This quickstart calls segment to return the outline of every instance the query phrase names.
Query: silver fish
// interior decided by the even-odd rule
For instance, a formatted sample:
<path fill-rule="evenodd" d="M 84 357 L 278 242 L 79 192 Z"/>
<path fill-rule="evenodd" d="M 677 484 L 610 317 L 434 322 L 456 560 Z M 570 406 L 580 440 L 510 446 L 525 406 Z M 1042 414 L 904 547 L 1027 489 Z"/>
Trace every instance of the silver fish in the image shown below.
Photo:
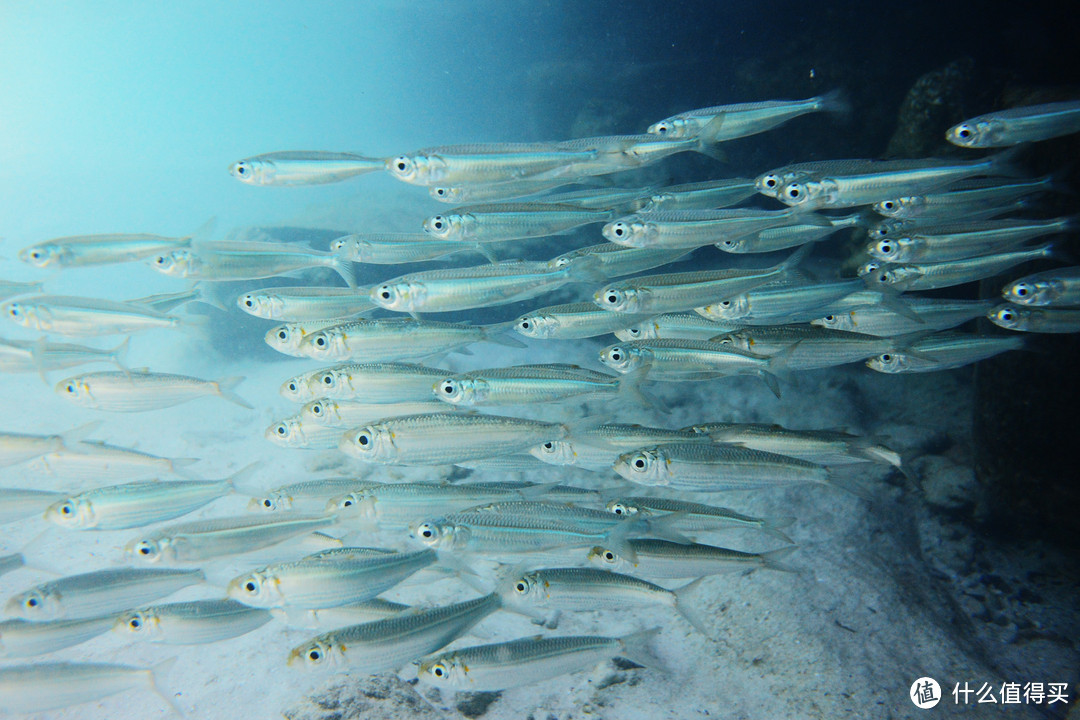
<path fill-rule="evenodd" d="M 563 178 L 574 179 L 569 173 L 574 164 L 596 159 L 598 155 L 597 149 L 560 148 L 555 143 L 494 143 L 490 144 L 457 145 L 427 148 L 408 155 L 401 155 L 387 161 L 386 167 L 395 178 L 414 185 L 443 186 L 486 184 L 535 180 L 548 181 Z"/>
<path fill-rule="evenodd" d="M 343 436 L 339 446 L 346 454 L 368 462 L 388 464 L 446 464 L 522 451 L 548 440 L 561 439 L 569 433 L 569 428 L 562 424 L 493 415 L 458 414 L 449 412 L 407 416 L 389 419 L 354 430 Z"/>
<path fill-rule="evenodd" d="M 426 233 L 365 233 L 349 235 L 333 240 L 330 245 L 331 251 L 352 262 L 375 264 L 397 264 L 417 262 L 438 259 L 457 253 L 474 251 L 494 262 L 493 256 L 485 249 L 477 245 L 463 244 L 454 240 L 439 241 Z"/>
<path fill-rule="evenodd" d="M 42 513 L 50 504 L 63 497 L 62 493 L 39 490 L 12 488 L 0 488 L 0 524 L 8 523 Z"/>
<path fill-rule="evenodd" d="M 35 621 L 59 618 L 89 617 L 121 611 L 134 605 L 158 599 L 190 585 L 202 582 L 204 578 L 202 571 L 197 569 L 159 569 L 111 568 L 61 578 L 38 585 L 11 597 L 4 607 L 5 613 Z"/>
<path fill-rule="evenodd" d="M 277 487 L 268 491 L 261 496 L 252 498 L 248 505 L 248 510 L 255 511 L 272 512 L 292 510 L 297 507 L 310 505 L 310 510 L 320 510 L 324 508 L 329 498 L 363 487 L 381 484 L 371 480 L 364 480 L 354 476 L 345 476 L 306 480 Z"/>
<path fill-rule="evenodd" d="M 266 566 L 239 576 L 229 582 L 226 592 L 230 598 L 253 607 L 293 607 L 311 609 L 334 607 L 368 601 L 436 562 L 436 553 L 429 549 L 410 552 L 396 552 L 382 549 L 344 547 L 320 552 L 298 560 Z"/>
<path fill-rule="evenodd" d="M 0 313 L 12 321 L 27 328 L 69 336 L 93 336 L 131 333 L 150 329 L 181 327 L 188 321 L 156 311 L 144 305 L 91 298 L 68 296 L 38 295 L 5 302 L 0 306 Z"/>
<path fill-rule="evenodd" d="M 388 319 L 360 320 L 339 324 L 311 333 L 301 341 L 297 351 L 301 356 L 331 361 L 363 360 L 367 362 L 394 361 L 415 358 L 423 358 L 461 348 L 466 345 L 486 341 L 519 348 L 523 343 L 500 335 L 510 328 L 505 325 L 475 326 L 464 323 L 452 323 L 416 320 L 411 318 L 392 318 Z"/>
<path fill-rule="evenodd" d="M 323 397 L 339 400 L 355 400 L 371 403 L 423 402 L 431 399 L 431 385 L 445 375 L 445 370 L 408 363 L 362 363 L 358 364 L 343 364 L 317 370 L 286 382 L 282 387 L 282 394 L 287 398 L 298 401 Z"/>
<path fill-rule="evenodd" d="M 995 304 L 989 300 L 954 300 L 911 296 L 904 299 L 905 304 L 922 322 L 896 313 L 886 307 L 878 305 L 867 305 L 846 311 L 835 310 L 832 314 L 812 320 L 810 324 L 828 329 L 879 336 L 897 336 L 916 332 L 935 331 L 948 329 L 978 317 L 983 317 Z"/>
<path fill-rule="evenodd" d="M 164 275 L 192 280 L 215 281 L 251 280 L 290 274 L 307 269 L 323 267 L 331 269 L 341 276 L 349 287 L 357 287 L 351 262 L 336 254 L 285 243 L 246 241 L 212 241 L 158 255 L 149 260 L 148 265 Z"/>
<path fill-rule="evenodd" d="M 7 432 L 0 432 L 0 467 L 6 467 L 75 445 L 88 435 L 94 432 L 100 425 L 99 421 L 79 426 L 65 433 L 56 435 L 41 435 Z"/>
<path fill-rule="evenodd" d="M 187 467 L 197 462 L 198 458 L 172 458 L 162 457 L 97 441 L 83 440 L 29 461 L 25 466 L 28 471 L 42 475 L 64 478 L 68 480 L 132 480 L 153 478 L 184 473 Z"/>
<path fill-rule="evenodd" d="M 841 229 L 861 226 L 864 222 L 862 216 L 856 213 L 848 216 L 827 218 L 829 225 L 796 222 L 788 225 L 761 230 L 755 234 L 737 237 L 727 237 L 714 245 L 719 249 L 730 253 L 741 254 L 774 252 L 816 242 L 830 236 Z"/>
<path fill-rule="evenodd" d="M 969 119 L 948 129 L 945 136 L 950 143 L 963 147 L 974 148 L 1005 147 L 1033 141 L 1039 141 L 1070 134 L 1080 132 L 1080 101 L 1070 101 L 1018 107 L 994 112 Z"/>
<path fill-rule="evenodd" d="M 456 691 L 497 691 L 521 686 L 592 668 L 617 656 L 622 656 L 640 665 L 656 667 L 660 664 L 648 649 L 648 644 L 658 632 L 653 629 L 619 638 L 596 636 L 535 637 L 494 644 L 465 647 L 422 660 L 418 669 L 419 678 L 438 687 Z"/>
<path fill-rule="evenodd" d="M 640 398 L 636 377 L 622 378 L 572 365 L 554 363 L 539 365 L 521 365 L 472 371 L 445 377 L 434 384 L 434 396 L 440 401 L 455 406 L 472 407 L 490 405 L 508 405 L 553 402 L 570 398 L 588 396 L 627 397 Z"/>
<path fill-rule="evenodd" d="M 58 238 L 26 247 L 17 252 L 21 261 L 40 267 L 82 267 L 140 260 L 162 253 L 189 246 L 192 237 L 173 238 L 149 234 L 104 234 L 64 237 Z"/>
<path fill-rule="evenodd" d="M 1072 266 L 1028 275 L 1010 283 L 1003 288 L 1002 294 L 1005 300 L 1022 305 L 1046 307 L 1080 307 L 1080 266 Z"/>
<path fill-rule="evenodd" d="M 608 512 L 618 515 L 634 517 L 675 517 L 677 521 L 674 527 L 690 532 L 709 532 L 734 528 L 754 528 L 788 543 L 792 541 L 780 530 L 792 524 L 795 519 L 791 517 L 771 518 L 760 518 L 749 516 L 727 508 L 663 497 L 624 496 L 610 501 L 605 506 Z"/>
<path fill-rule="evenodd" d="M 765 284 L 786 279 L 809 251 L 811 246 L 803 246 L 784 261 L 772 267 L 753 269 L 732 269 L 675 273 L 639 277 L 607 285 L 596 292 L 593 299 L 596 304 L 606 310 L 623 313 L 660 313 L 687 310 L 705 305 L 723 298 L 743 293 Z"/>
<path fill-rule="evenodd" d="M 216 396 L 245 408 L 252 409 L 251 405 L 234 393 L 232 389 L 245 379 L 239 376 L 212 381 L 184 375 L 151 372 L 145 369 L 126 372 L 115 371 L 90 373 L 61 380 L 55 387 L 56 393 L 67 400 L 86 407 L 115 412 L 139 412 L 169 407 L 201 397 Z"/>
<path fill-rule="evenodd" d="M 986 316 L 996 325 L 1005 329 L 1016 331 L 1044 333 L 1071 333 L 1080 332 L 1080 308 L 1050 308 L 1014 305 L 1006 303 L 991 310 Z"/>
<path fill-rule="evenodd" d="M 336 628 L 388 618 L 404 611 L 413 610 L 412 606 L 377 598 L 365 602 L 331 608 L 324 608 L 300 612 L 292 611 L 288 613 L 290 624 L 302 623 L 304 627 L 325 628 Z"/>
<path fill-rule="evenodd" d="M 115 615 L 105 615 L 97 617 L 43 621 L 30 621 L 22 619 L 16 619 L 0 622 L 0 657 L 10 658 L 34 656 L 49 653 L 79 644 L 107 632 L 115 621 Z"/>
<path fill-rule="evenodd" d="M 650 188 L 639 188 L 599 187 L 549 194 L 537 198 L 537 202 L 567 205 L 571 205 L 587 209 L 600 210 L 636 211 L 645 206 Z"/>
<path fill-rule="evenodd" d="M 710 320 L 721 323 L 725 322 L 746 325 L 766 325 L 805 322 L 818 316 L 817 310 L 854 293 L 865 290 L 866 284 L 858 279 L 822 283 L 766 286 L 695 309 L 695 312 Z"/>
<path fill-rule="evenodd" d="M 346 493 L 331 498 L 326 504 L 327 512 L 346 511 L 348 520 L 383 528 L 407 527 L 408 523 L 436 512 L 456 512 L 484 503 L 545 496 L 551 489 L 548 485 L 525 486 L 490 483 L 445 484 L 441 483 L 392 483 L 379 486 L 356 486 Z"/>
<path fill-rule="evenodd" d="M 25 558 L 20 552 L 8 555 L 0 556 L 0 576 L 25 566 Z"/>
<path fill-rule="evenodd" d="M 425 413 L 442 412 L 448 409 L 434 398 L 427 401 L 421 401 L 385 404 L 377 404 L 320 398 L 304 405 L 299 414 L 300 420 L 306 425 L 310 423 L 342 428 L 353 427 L 391 417 Z"/>
<path fill-rule="evenodd" d="M 898 453 L 880 444 L 876 438 L 868 438 L 836 430 L 794 430 L 771 424 L 707 423 L 693 426 L 694 431 L 708 435 L 714 442 L 744 447 L 787 456 L 822 465 L 843 465 L 870 461 L 890 465 L 897 468 L 901 468 L 901 459 Z"/>
<path fill-rule="evenodd" d="M 493 593 L 482 597 L 446 606 L 437 607 L 412 613 L 399 613 L 385 619 L 341 628 L 318 636 L 296 647 L 290 652 L 288 662 L 290 666 L 302 664 L 310 669 L 343 664 L 351 672 L 362 674 L 374 674 L 397 668 L 444 647 L 462 635 L 470 628 L 500 608 L 499 596 Z"/>
<path fill-rule="evenodd" d="M 825 217 L 812 213 L 800 213 L 791 209 L 775 211 L 752 209 L 719 209 L 715 210 L 672 210 L 650 211 L 620 218 L 605 225 L 602 231 L 605 238 L 614 243 L 630 247 L 649 248 L 691 249 L 759 233 L 767 229 L 790 225 L 815 225 L 832 230 L 832 223 Z"/>
<path fill-rule="evenodd" d="M 514 330 L 527 337 L 549 339 L 578 339 L 599 336 L 613 331 L 617 333 L 628 324 L 645 317 L 608 312 L 599 308 L 592 302 L 557 305 L 540 308 L 520 317 L 514 321 Z"/>
<path fill-rule="evenodd" d="M 250 607 L 231 599 L 213 599 L 155 605 L 127 611 L 114 620 L 113 630 L 126 637 L 139 638 L 162 643 L 183 645 L 213 643 L 246 634 L 269 622 L 273 618 L 268 611 Z"/>
<path fill-rule="evenodd" d="M 44 284 L 40 281 L 27 283 L 0 279 L 0 300 L 18 295 L 40 292 Z"/>
<path fill-rule="evenodd" d="M 345 428 L 304 419 L 299 414 L 282 419 L 267 427 L 263 434 L 265 438 L 282 447 L 317 450 L 326 450 L 338 447 L 344 432 Z"/>
<path fill-rule="evenodd" d="M 706 492 L 808 483 L 826 484 L 830 478 L 829 470 L 821 465 L 778 454 L 740 447 L 700 443 L 683 443 L 653 446 L 622 454 L 614 465 L 615 472 L 631 482 L 645 486 L 664 487 L 681 491 Z"/>
<path fill-rule="evenodd" d="M 1008 206 L 1016 200 L 1032 194 L 1055 188 L 1055 178 L 1049 175 L 1041 178 L 1008 183 L 996 183 L 986 186 L 913 196 L 907 196 L 884 200 L 873 205 L 873 210 L 880 215 L 897 218 L 908 218 L 924 216 L 939 216 L 945 214 L 952 216 L 959 210 L 965 211 L 987 204 Z"/>
<path fill-rule="evenodd" d="M 385 159 L 371 158 L 347 152 L 301 151 L 279 151 L 246 158 L 229 165 L 229 172 L 235 178 L 249 185 L 274 186 L 318 185 L 342 181 L 360 175 L 385 169 Z"/>
<path fill-rule="evenodd" d="M 859 275 L 872 287 L 880 285 L 890 286 L 902 291 L 927 290 L 959 285 L 995 276 L 1027 261 L 1055 257 L 1055 249 L 1051 243 L 1038 247 L 948 262 L 935 263 L 891 264 L 873 260 L 859 268 Z"/>
<path fill-rule="evenodd" d="M 740 327 L 737 323 L 718 322 L 695 313 L 678 313 L 659 315 L 622 329 L 616 330 L 615 334 L 618 339 L 625 341 L 662 339 L 680 339 L 707 340 Z"/>
<path fill-rule="evenodd" d="M 14 373 L 21 372 L 37 372 L 43 375 L 50 371 L 70 368 L 93 363 L 109 363 L 121 369 L 125 368 L 123 360 L 127 353 L 130 337 L 113 348 L 101 349 L 80 345 L 65 343 L 51 343 L 41 339 L 35 342 L 0 339 L 0 372 Z"/>
<path fill-rule="evenodd" d="M 660 189 L 650 195 L 646 195 L 649 204 L 640 209 L 646 211 L 688 209 L 714 209 L 735 205 L 754 195 L 757 191 L 753 180 L 742 178 L 728 178 L 724 179 L 669 186 Z"/>
<path fill-rule="evenodd" d="M 453 553 L 496 553 L 505 554 L 528 553 L 554 549 L 587 546 L 603 543 L 626 551 L 626 537 L 637 528 L 634 523 L 618 523 L 604 528 L 588 527 L 576 522 L 524 515 L 469 511 L 446 514 L 441 517 L 416 521 L 409 525 L 410 537 L 427 547 Z"/>
<path fill-rule="evenodd" d="M 264 340 L 272 348 L 282 353 L 296 357 L 305 357 L 300 348 L 305 338 L 318 331 L 343 324 L 343 319 L 332 319 L 328 320 L 317 320 L 301 322 L 287 323 L 272 328 L 265 333 Z"/>
<path fill-rule="evenodd" d="M 499 202 L 533 195 L 557 188 L 576 183 L 577 177 L 556 177 L 536 180 L 531 178 L 484 184 L 472 184 L 453 186 L 429 186 L 429 195 L 437 201 L 456 204 L 490 202 Z"/>
<path fill-rule="evenodd" d="M 530 299 L 575 282 L 600 282 L 606 277 L 599 268 L 599 263 L 590 257 L 561 267 L 550 262 L 515 260 L 473 267 L 430 270 L 399 276 L 372 288 L 370 295 L 374 304 L 389 310 L 413 313 L 464 310 L 507 304 Z"/>
<path fill-rule="evenodd" d="M 367 312 L 375 307 L 370 300 L 368 289 L 334 288 L 306 287 L 278 287 L 244 293 L 237 298 L 237 305 L 248 314 L 267 319 L 289 322 L 317 321 L 351 317 Z"/>
<path fill-rule="evenodd" d="M 633 274 L 665 265 L 674 262 L 690 253 L 691 249 L 646 248 L 630 248 L 607 242 L 601 244 L 590 246 L 567 252 L 552 259 L 551 264 L 557 267 L 561 267 L 578 262 L 581 257 L 595 258 L 600 270 L 606 277 L 611 278 Z"/>
<path fill-rule="evenodd" d="M 1070 231 L 1076 224 L 1076 219 L 1071 217 L 1049 220 L 1004 220 L 954 225 L 933 226 L 924 231 L 873 242 L 867 246 L 867 252 L 873 258 L 887 262 L 902 263 L 932 263 L 947 262 L 982 256 L 1003 251 L 1028 240 L 1042 236 Z"/>
<path fill-rule="evenodd" d="M 990 220 L 1010 213 L 1027 209 L 1028 205 L 1021 200 L 1014 204 L 988 206 L 983 203 L 967 206 L 954 206 L 952 214 L 930 215 L 923 215 L 911 217 L 889 217 L 867 227 L 867 237 L 873 242 L 911 234 L 934 233 L 942 226 L 955 228 L 959 225 Z"/>
<path fill-rule="evenodd" d="M 702 437 L 685 430 L 673 430 L 635 425 L 612 423 L 576 431 L 569 439 L 550 441 L 532 448 L 529 453 L 548 464 L 557 465 L 570 465 L 584 469 L 609 471 L 622 452 L 652 444 L 672 442 L 685 442 L 706 441 Z"/>
<path fill-rule="evenodd" d="M 633 539 L 628 542 L 634 553 L 634 559 L 621 556 L 616 549 L 599 546 L 592 548 L 588 554 L 588 561 L 598 567 L 614 571 L 656 578 L 692 578 L 740 570 L 764 568 L 785 571 L 791 571 L 781 561 L 795 550 L 797 546 L 790 546 L 763 553 L 750 553 L 704 544 L 680 544 L 662 540 L 646 539 Z"/>
<path fill-rule="evenodd" d="M 562 205 L 546 202 L 464 205 L 451 212 L 438 214 L 427 218 L 423 224 L 424 230 L 436 239 L 461 242 L 487 243 L 564 234 L 581 226 L 610 219 L 612 213 L 608 210 L 594 210 L 574 205 Z"/>
<path fill-rule="evenodd" d="M 845 96 L 839 89 L 823 95 L 795 101 L 785 100 L 730 104 L 697 109 L 678 114 L 652 124 L 647 131 L 652 134 L 667 138 L 695 137 L 714 119 L 719 118 L 722 122 L 710 139 L 714 141 L 723 141 L 752 135 L 772 129 L 802 115 L 818 112 L 845 113 L 850 110 Z"/>
<path fill-rule="evenodd" d="M 899 340 L 805 326 L 777 326 L 738 330 L 716 340 L 717 345 L 735 348 L 742 351 L 783 358 L 783 367 L 789 370 L 809 370 L 825 368 L 861 361 L 886 349 L 894 348 Z"/>
<path fill-rule="evenodd" d="M 876 371 L 886 373 L 930 372 L 961 367 L 1012 350 L 1022 349 L 1025 339 L 1020 336 L 984 336 L 962 333 L 941 333 L 912 344 L 910 349 L 918 354 L 905 353 L 903 349 L 888 351 L 866 361 L 866 365 Z"/>
<path fill-rule="evenodd" d="M 140 688 L 154 692 L 180 717 L 185 716 L 169 695 L 164 692 L 158 684 L 158 678 L 169 670 L 176 658 L 172 658 L 150 668 L 114 664 L 53 662 L 11 666 L 0 668 L 0 711 L 7 713 L 33 713 L 63 708 L 93 701 L 133 689 Z"/>
<path fill-rule="evenodd" d="M 336 523 L 338 518 L 332 515 L 283 514 L 233 517 L 218 517 L 166 526 L 132 539 L 124 546 L 127 557 L 142 563 L 159 563 L 190 562 L 211 559 L 227 555 L 243 553 L 276 544 L 297 536 L 326 528 Z"/>

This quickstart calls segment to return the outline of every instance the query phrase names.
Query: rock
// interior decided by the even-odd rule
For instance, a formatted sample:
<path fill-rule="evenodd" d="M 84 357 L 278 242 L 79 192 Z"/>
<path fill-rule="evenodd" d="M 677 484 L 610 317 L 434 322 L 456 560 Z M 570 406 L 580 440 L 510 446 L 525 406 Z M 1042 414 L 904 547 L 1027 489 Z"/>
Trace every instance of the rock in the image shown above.
<path fill-rule="evenodd" d="M 971 58 L 963 58 L 921 76 L 908 92 L 899 112 L 896 129 L 888 144 L 886 155 L 894 157 L 922 157 L 933 154 L 934 150 L 945 143 L 943 130 L 956 122 L 963 116 L 962 103 L 965 89 L 971 78 L 975 63 Z"/>
<path fill-rule="evenodd" d="M 440 712 L 421 696 L 412 685 L 391 674 L 365 678 L 358 682 L 347 682 L 326 687 L 283 713 L 286 720 L 354 720 L 360 718 L 367 720 L 399 720 L 404 717 L 413 720 L 439 720 L 453 716 Z"/>

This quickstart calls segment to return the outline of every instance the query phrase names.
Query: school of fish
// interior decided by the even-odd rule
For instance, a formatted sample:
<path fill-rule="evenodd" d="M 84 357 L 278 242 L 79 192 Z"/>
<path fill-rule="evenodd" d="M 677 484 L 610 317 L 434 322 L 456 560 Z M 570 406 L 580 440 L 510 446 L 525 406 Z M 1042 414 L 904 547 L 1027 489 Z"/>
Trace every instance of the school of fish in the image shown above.
<path fill-rule="evenodd" d="M 381 171 L 453 207 L 414 222 L 412 233 L 366 232 L 342 237 L 319 249 L 296 243 L 207 240 L 211 227 L 184 238 L 122 233 L 55 238 L 20 250 L 19 260 L 48 270 L 138 261 L 164 275 L 190 281 L 187 289 L 124 301 L 47 294 L 42 283 L 0 282 L 0 314 L 37 339 L 0 339 L 0 372 L 48 375 L 60 398 L 102 412 L 101 420 L 44 436 L 9 425 L 0 435 L 0 467 L 21 466 L 60 480 L 55 487 L 0 487 L 0 522 L 13 537 L 26 517 L 43 517 L 64 532 L 126 531 L 125 561 L 33 585 L 5 600 L 0 632 L 0 712 L 45 712 L 140 688 L 155 692 L 178 715 L 185 709 L 160 687 L 175 658 L 150 667 L 40 659 L 113 630 L 127 640 L 179 644 L 221 643 L 269 624 L 314 628 L 280 664 L 360 675 L 407 671 L 444 691 L 501 690 L 586 670 L 619 655 L 653 669 L 655 626 L 621 637 L 557 635 L 559 613 L 659 607 L 711 639 L 723 631 L 708 611 L 710 576 L 734 569 L 789 570 L 791 517 L 754 517 L 728 507 L 728 492 L 814 484 L 873 494 L 844 471 L 870 464 L 907 473 L 900 455 L 879 440 L 830 429 L 698 421 L 687 427 L 651 427 L 619 421 L 637 408 L 664 413 L 665 386 L 742 375 L 757 376 L 778 399 L 789 373 L 861 362 L 881 373 L 929 372 L 961 367 L 1025 345 L 1024 334 L 956 330 L 978 318 L 1019 333 L 1080 332 L 1080 267 L 1055 266 L 1017 278 L 1014 267 L 1061 256 L 1054 237 L 1075 231 L 1076 217 L 1036 218 L 1038 196 L 1062 190 L 1055 178 L 1025 176 L 1022 145 L 1080 131 L 1080 101 L 1014 108 L 969 119 L 944 132 L 958 148 L 1013 148 L 967 158 L 816 161 L 670 187 L 616 187 L 605 179 L 686 151 L 714 155 L 719 143 L 771 130 L 803 114 L 849 112 L 844 96 L 835 92 L 803 100 L 743 103 L 686 111 L 653 123 L 644 133 L 544 142 L 449 145 L 379 159 L 341 152 L 275 152 L 239 160 L 228 168 L 237 180 L 255 186 L 314 186 Z M 240 311 L 274 322 L 264 340 L 280 353 L 310 360 L 311 370 L 282 380 L 281 393 L 297 410 L 264 430 L 277 446 L 339 455 L 346 463 L 468 469 L 466 481 L 374 482 L 363 475 L 305 477 L 274 487 L 258 484 L 265 468 L 249 467 L 222 479 L 195 477 L 192 458 L 166 458 L 92 439 L 112 413 L 149 412 L 209 396 L 251 409 L 258 400 L 236 392 L 242 377 L 195 377 L 126 366 L 127 336 L 149 329 L 197 330 L 206 317 L 177 312 L 221 282 L 251 282 L 234 300 Z M 809 270 L 808 255 L 843 229 L 864 236 L 867 259 L 855 277 Z M 472 597 L 461 602 L 407 607 L 379 596 L 422 573 L 455 579 Z M 527 346 L 613 335 L 591 366 L 527 362 Z M 542 635 L 475 645 L 457 641 L 496 612 L 523 614 L 545 628 Z M 441 358 L 478 343 L 498 343 L 524 362 L 461 373 L 439 368 Z M 535 307 L 510 322 L 485 325 L 437 320 L 437 315 L 527 302 Z M 1005 276 L 999 300 L 919 294 Z M 284 276 L 309 278 L 322 267 L 338 274 L 345 285 L 258 286 L 253 281 Z M 357 267 L 415 263 L 429 265 L 358 288 Z M 756 533 L 777 543 L 760 554 L 727 547 L 732 530 Z M 214 560 L 252 555 L 248 570 L 223 581 L 208 576 Z M 248 514 L 195 513 L 232 494 L 251 495 Z M 168 603 L 177 590 L 207 582 L 217 590 L 214 599 Z M 573 237 L 578 248 L 543 260 L 542 238 Z M 504 473 L 549 467 L 550 483 L 509 482 Z M 577 302 L 544 305 L 542 296 L 572 287 Z M 17 553 L 0 558 L 0 574 L 19 571 L 27 561 Z M 557 420 L 532 417 L 539 404 L 565 408 Z"/>

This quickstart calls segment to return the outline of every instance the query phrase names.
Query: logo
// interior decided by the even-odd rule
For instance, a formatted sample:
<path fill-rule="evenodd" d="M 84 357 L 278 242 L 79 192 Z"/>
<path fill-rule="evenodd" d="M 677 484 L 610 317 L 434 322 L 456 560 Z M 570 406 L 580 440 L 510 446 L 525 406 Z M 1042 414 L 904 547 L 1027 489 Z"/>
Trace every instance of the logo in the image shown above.
<path fill-rule="evenodd" d="M 921 709 L 930 709 L 937 705 L 941 699 L 941 688 L 937 681 L 929 677 L 921 677 L 914 682 L 911 686 L 909 695 L 915 706 Z"/>

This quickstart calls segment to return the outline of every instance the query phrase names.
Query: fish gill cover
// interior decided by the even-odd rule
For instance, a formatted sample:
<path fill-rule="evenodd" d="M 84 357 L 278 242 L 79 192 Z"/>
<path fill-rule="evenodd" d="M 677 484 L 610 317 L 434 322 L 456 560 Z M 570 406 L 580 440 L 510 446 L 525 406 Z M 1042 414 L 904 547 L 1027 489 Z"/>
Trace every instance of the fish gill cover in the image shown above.
<path fill-rule="evenodd" d="M 823 716 L 893 717 L 933 703 L 950 715 L 1002 704 L 1019 717 L 1064 717 L 1076 699 L 1076 489 L 1072 469 L 1080 295 L 1075 239 L 1080 83 L 1067 56 L 1077 25 L 1053 2 L 971 12 L 964 6 L 836 4 L 785 10 L 751 3 L 384 3 L 353 4 L 88 4 L 5 6 L 0 71 L 6 96 L 0 136 L 0 323 L 0 597 L 0 711 L 49 718 L 233 717 L 238 711 L 285 718 Z"/>

